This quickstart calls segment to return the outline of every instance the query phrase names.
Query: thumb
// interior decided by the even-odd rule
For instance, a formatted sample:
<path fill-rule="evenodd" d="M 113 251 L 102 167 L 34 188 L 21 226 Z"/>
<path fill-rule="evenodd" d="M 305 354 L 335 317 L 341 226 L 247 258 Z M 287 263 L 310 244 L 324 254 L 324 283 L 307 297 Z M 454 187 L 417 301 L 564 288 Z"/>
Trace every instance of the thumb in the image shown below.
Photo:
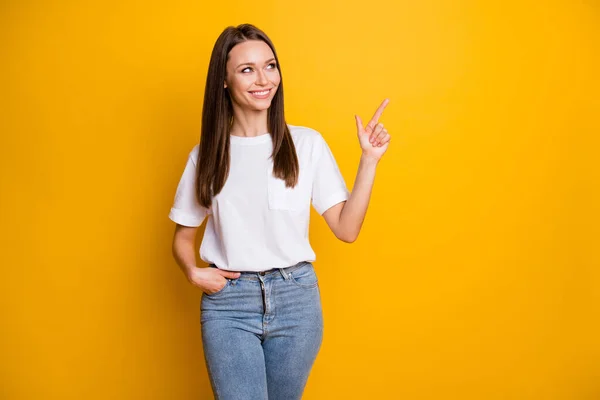
<path fill-rule="evenodd" d="M 230 279 L 238 278 L 241 274 L 240 272 L 226 271 L 220 270 L 218 271 L 222 274 L 221 275 L 227 278 L 232 278 Z"/>
<path fill-rule="evenodd" d="M 363 124 L 361 118 L 357 115 L 355 115 L 355 118 L 357 127 L 357 131 L 360 133 L 362 133 L 364 129 Z"/>

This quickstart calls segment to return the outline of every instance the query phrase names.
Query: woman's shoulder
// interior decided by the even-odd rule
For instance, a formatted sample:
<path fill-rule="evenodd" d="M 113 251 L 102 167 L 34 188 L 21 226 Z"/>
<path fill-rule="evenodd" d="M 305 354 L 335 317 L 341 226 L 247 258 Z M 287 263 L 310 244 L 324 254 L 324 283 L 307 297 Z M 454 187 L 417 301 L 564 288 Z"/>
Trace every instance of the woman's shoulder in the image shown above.
<path fill-rule="evenodd" d="M 199 143 L 198 143 L 194 145 L 190 152 L 189 151 L 188 157 L 194 164 L 195 165 L 197 161 L 199 152 Z"/>
<path fill-rule="evenodd" d="M 295 143 L 308 142 L 312 144 L 318 143 L 324 140 L 324 139 L 320 132 L 315 129 L 309 127 L 296 125 L 287 124 L 290 130 L 290 132 Z"/>

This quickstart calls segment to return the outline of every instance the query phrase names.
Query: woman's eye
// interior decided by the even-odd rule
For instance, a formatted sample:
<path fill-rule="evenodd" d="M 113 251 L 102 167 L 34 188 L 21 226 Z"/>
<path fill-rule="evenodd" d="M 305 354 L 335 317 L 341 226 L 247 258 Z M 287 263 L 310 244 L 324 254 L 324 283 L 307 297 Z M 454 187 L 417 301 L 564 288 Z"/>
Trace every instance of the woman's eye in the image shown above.
<path fill-rule="evenodd" d="M 250 70 L 253 68 L 249 67 L 247 67 L 240 71 L 243 73 L 247 71 L 245 70 Z M 277 64 L 275 63 L 270 63 L 269 66 L 273 66 L 272 70 L 274 68 L 276 68 Z"/>

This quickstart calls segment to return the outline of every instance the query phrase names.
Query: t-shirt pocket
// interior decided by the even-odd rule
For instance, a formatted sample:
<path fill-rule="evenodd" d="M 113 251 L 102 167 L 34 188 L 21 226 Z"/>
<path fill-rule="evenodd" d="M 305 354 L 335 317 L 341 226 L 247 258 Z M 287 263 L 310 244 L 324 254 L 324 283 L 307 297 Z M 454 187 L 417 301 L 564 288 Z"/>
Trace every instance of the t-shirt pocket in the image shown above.
<path fill-rule="evenodd" d="M 302 171 L 300 174 L 298 183 L 294 188 L 286 187 L 284 180 L 277 178 L 273 175 L 272 171 L 267 171 L 268 205 L 271 210 L 301 211 L 310 207 L 310 190 L 307 189 L 305 180 L 302 177 Z"/>

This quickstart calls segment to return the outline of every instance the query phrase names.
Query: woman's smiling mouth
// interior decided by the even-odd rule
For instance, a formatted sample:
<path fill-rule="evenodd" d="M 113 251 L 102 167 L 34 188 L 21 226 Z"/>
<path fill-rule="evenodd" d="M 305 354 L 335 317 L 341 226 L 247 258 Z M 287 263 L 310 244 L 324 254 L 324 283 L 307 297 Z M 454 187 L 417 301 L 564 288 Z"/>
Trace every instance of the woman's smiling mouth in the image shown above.
<path fill-rule="evenodd" d="M 268 90 L 256 91 L 252 91 L 248 92 L 251 93 L 253 97 L 260 99 L 264 99 L 268 98 L 269 94 L 272 89 L 266 89 Z"/>

